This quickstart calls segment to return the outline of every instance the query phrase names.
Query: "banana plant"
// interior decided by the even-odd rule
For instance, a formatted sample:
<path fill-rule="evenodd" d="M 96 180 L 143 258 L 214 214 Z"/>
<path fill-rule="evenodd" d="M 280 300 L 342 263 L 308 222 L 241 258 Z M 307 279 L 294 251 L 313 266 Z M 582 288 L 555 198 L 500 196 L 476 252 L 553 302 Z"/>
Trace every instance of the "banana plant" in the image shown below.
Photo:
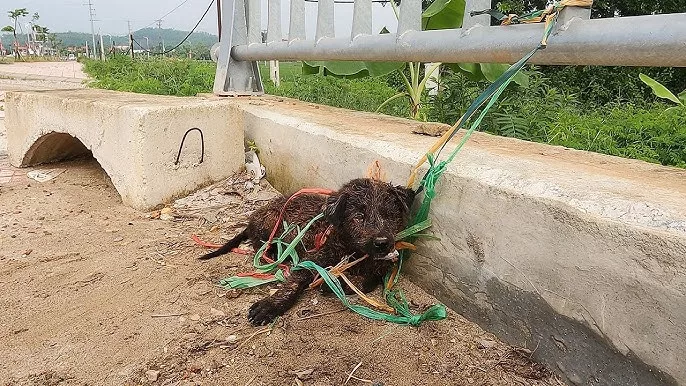
<path fill-rule="evenodd" d="M 668 89 L 663 85 L 657 81 L 646 75 L 641 73 L 639 76 L 640 80 L 651 88 L 656 96 L 660 98 L 669 100 L 677 104 L 677 106 L 671 107 L 666 110 L 681 109 L 686 108 L 686 89 L 677 96 Z"/>
<path fill-rule="evenodd" d="M 398 71 L 404 83 L 406 90 L 398 93 L 386 100 L 377 108 L 376 112 L 380 112 L 385 106 L 394 100 L 405 97 L 409 98 L 410 108 L 410 118 L 414 120 L 426 120 L 426 116 L 421 113 L 422 97 L 425 90 L 427 82 L 437 69 L 440 67 L 441 63 L 433 63 L 425 72 L 424 77 L 420 80 L 420 73 L 421 63 L 417 62 L 408 63 L 410 78 L 409 80 L 403 71 Z"/>

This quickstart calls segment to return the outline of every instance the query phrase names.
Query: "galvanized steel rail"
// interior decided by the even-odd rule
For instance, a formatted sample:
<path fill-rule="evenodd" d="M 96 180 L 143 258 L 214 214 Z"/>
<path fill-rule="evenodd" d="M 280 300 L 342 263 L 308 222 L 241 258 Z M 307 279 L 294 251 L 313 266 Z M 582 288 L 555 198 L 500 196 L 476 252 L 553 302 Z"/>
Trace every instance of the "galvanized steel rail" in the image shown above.
<path fill-rule="evenodd" d="M 372 35 L 372 0 L 355 0 L 351 37 L 334 38 L 334 0 L 319 0 L 315 40 L 305 40 L 304 0 L 290 0 L 290 25 L 287 42 L 281 40 L 281 0 L 269 0 L 267 43 L 261 43 L 260 26 L 260 0 L 222 0 L 223 41 L 214 49 L 218 62 L 214 91 L 218 95 L 247 95 L 263 93 L 256 60 L 344 60 L 461 63 L 514 63 L 539 44 L 544 28 L 543 24 L 489 26 L 488 16 L 469 17 L 469 11 L 490 8 L 490 0 L 468 0 L 463 28 L 445 30 L 421 31 L 421 0 L 403 0 L 400 7 L 397 33 Z M 536 64 L 560 65 L 666 66 L 673 67 L 686 67 L 686 13 L 598 19 L 590 20 L 590 9 L 565 8 L 561 14 L 557 29 L 549 40 L 547 48 L 534 56 L 530 62 Z"/>

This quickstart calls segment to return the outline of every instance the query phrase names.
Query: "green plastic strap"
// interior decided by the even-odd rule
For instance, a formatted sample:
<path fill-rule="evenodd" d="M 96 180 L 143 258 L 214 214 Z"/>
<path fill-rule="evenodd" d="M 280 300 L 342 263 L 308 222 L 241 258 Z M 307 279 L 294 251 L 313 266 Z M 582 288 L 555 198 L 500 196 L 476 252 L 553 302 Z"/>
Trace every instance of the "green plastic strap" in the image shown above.
<path fill-rule="evenodd" d="M 410 311 L 406 301 L 396 302 L 398 307 L 391 305 L 402 315 L 395 315 L 371 309 L 367 307 L 350 303 L 343 290 L 339 280 L 328 271 L 311 261 L 302 261 L 298 267 L 293 267 L 293 269 L 308 269 L 312 271 L 316 271 L 323 279 L 333 292 L 346 307 L 362 316 L 375 320 L 379 320 L 399 324 L 417 326 L 427 320 L 433 321 L 447 318 L 447 312 L 445 306 L 441 304 L 434 305 L 425 312 L 421 314 L 412 314 Z"/>
<path fill-rule="evenodd" d="M 257 278 L 249 276 L 235 276 L 227 278 L 220 280 L 219 285 L 226 289 L 245 289 L 263 285 L 274 282 L 285 282 L 285 278 L 281 269 L 275 271 L 274 278 L 269 279 L 265 279 Z"/>
<path fill-rule="evenodd" d="M 277 259 L 272 263 L 261 264 L 261 259 L 265 251 L 269 244 L 265 242 L 262 246 L 256 253 L 253 258 L 253 266 L 260 272 L 271 272 L 290 257 L 290 258 L 295 266 L 299 261 L 299 257 L 295 248 L 302 240 L 305 234 L 316 221 L 324 217 L 324 213 L 320 213 L 308 222 L 304 228 L 300 229 L 293 225 L 289 225 L 284 222 L 284 231 L 280 237 L 273 240 L 272 243 L 277 245 Z M 287 235 L 297 228 L 298 232 L 292 242 L 286 244 L 283 240 Z M 285 244 L 286 246 L 285 250 L 282 249 Z"/>
<path fill-rule="evenodd" d="M 431 227 L 432 223 L 430 219 L 427 219 L 419 223 L 415 224 L 396 234 L 395 239 L 397 241 L 399 241 L 409 237 L 417 234 L 417 233 L 427 229 Z"/>

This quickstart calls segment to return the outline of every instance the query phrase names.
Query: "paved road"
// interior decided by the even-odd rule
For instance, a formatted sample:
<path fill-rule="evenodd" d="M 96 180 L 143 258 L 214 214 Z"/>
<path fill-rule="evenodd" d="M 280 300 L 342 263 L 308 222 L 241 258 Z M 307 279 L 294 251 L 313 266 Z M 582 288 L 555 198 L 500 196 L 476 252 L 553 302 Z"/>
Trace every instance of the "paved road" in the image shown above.
<path fill-rule="evenodd" d="M 0 65 L 0 184 L 6 179 L 8 173 L 6 164 L 7 148 L 7 135 L 4 123 L 5 112 L 4 107 L 5 95 L 7 91 L 30 90 L 63 89 L 81 88 L 86 77 L 82 70 L 81 64 L 76 62 L 42 62 L 38 63 L 24 63 L 4 64 Z"/>

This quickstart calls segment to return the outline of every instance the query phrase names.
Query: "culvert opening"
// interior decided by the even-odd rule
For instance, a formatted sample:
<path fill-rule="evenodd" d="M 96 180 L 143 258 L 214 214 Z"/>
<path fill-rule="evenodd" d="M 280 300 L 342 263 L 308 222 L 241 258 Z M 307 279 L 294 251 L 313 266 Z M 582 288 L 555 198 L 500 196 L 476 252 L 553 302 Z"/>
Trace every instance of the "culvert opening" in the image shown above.
<path fill-rule="evenodd" d="M 77 138 L 65 133 L 57 133 L 53 132 L 45 135 L 38 139 L 25 154 L 22 165 L 26 166 L 70 160 L 78 158 L 93 158 L 92 152 Z"/>

